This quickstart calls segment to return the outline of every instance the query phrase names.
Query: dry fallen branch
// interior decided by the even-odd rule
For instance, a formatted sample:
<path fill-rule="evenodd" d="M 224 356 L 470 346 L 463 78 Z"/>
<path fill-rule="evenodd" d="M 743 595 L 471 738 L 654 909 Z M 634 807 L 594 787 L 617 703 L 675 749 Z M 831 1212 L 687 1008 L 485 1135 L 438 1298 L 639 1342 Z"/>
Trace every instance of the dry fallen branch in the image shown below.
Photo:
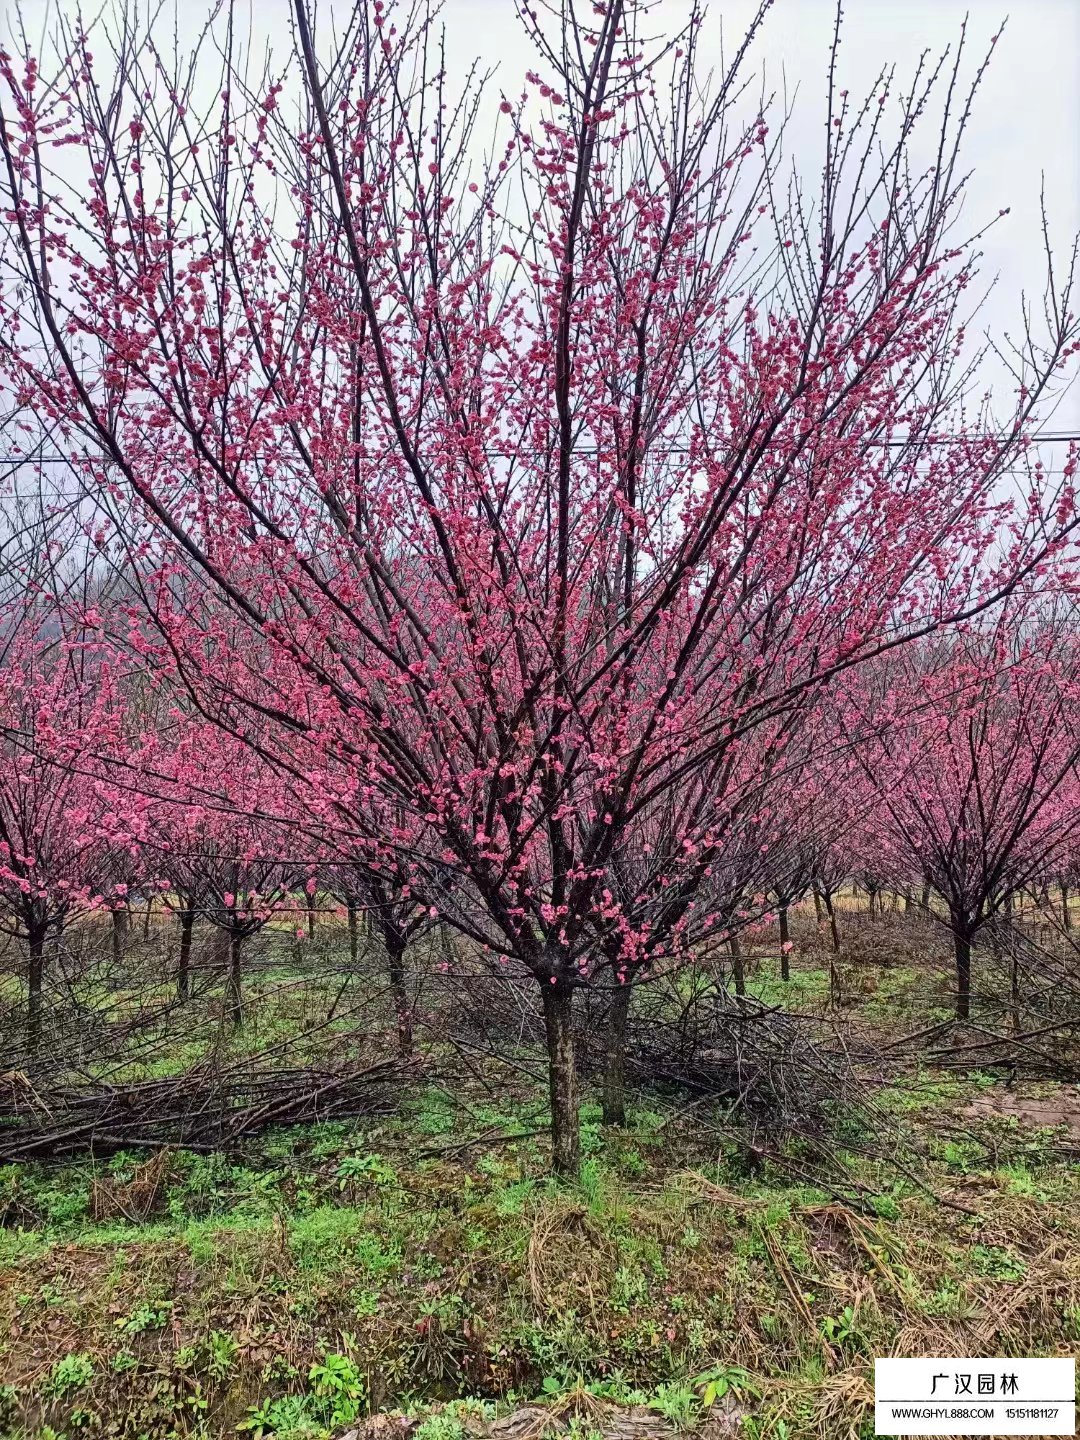
<path fill-rule="evenodd" d="M 176 1146 L 202 1151 L 225 1150 L 270 1127 L 390 1113 L 413 1066 L 399 1061 L 383 1061 L 366 1066 L 344 1064 L 333 1069 L 296 1068 L 276 1070 L 252 1061 L 224 1068 L 201 1064 L 170 1078 L 125 1084 L 93 1083 L 57 1086 L 30 1100 L 18 1089 L 0 1095 L 0 1163 L 81 1154 L 108 1155 L 119 1150 Z M 47 1119 L 42 1116 L 41 1104 L 47 1105 Z"/>

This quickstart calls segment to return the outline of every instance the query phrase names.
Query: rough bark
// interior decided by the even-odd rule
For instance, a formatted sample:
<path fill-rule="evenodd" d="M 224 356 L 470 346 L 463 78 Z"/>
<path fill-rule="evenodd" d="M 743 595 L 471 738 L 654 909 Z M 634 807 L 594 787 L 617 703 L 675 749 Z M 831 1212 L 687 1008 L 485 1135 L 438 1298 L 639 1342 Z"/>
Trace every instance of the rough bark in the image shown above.
<path fill-rule="evenodd" d="M 573 989 L 561 980 L 556 983 L 543 982 L 542 987 L 549 1074 L 552 1142 L 552 1165 L 555 1174 L 569 1178 L 578 1178 L 581 1160 L 579 1114 L 572 1023 Z"/>
<path fill-rule="evenodd" d="M 955 963 L 956 969 L 956 1016 L 960 1019 L 966 1019 L 970 1016 L 971 994 L 971 936 L 966 924 L 961 920 L 954 917 L 953 926 Z"/>
<path fill-rule="evenodd" d="M 45 929 L 35 926 L 28 934 L 29 963 L 28 968 L 28 1003 L 27 1024 L 28 1044 L 31 1051 L 37 1051 L 41 1039 L 43 1004 L 43 990 L 45 967 Z"/>
<path fill-rule="evenodd" d="M 744 996 L 746 992 L 745 981 L 745 970 L 740 940 L 738 934 L 732 934 L 729 939 L 729 948 L 731 956 L 735 991 L 737 996 Z"/>
<path fill-rule="evenodd" d="M 194 911 L 185 909 L 179 912 L 180 936 L 177 979 L 177 989 L 179 1001 L 185 1002 L 189 999 L 192 940 L 195 915 Z"/>
<path fill-rule="evenodd" d="M 780 943 L 780 968 L 782 981 L 786 982 L 790 980 L 789 953 L 788 949 L 789 939 L 788 906 L 784 903 L 778 906 L 778 916 Z"/>
<path fill-rule="evenodd" d="M 625 1092 L 625 1052 L 626 1030 L 632 992 L 632 988 L 628 983 L 618 984 L 613 994 L 607 1020 L 606 1052 L 602 1099 L 602 1118 L 605 1125 L 622 1126 L 626 1125 Z"/>
<path fill-rule="evenodd" d="M 351 966 L 355 969 L 358 964 L 359 952 L 358 911 L 357 900 L 350 895 L 346 902 Z"/>
<path fill-rule="evenodd" d="M 390 936 L 386 940 L 388 970 L 397 1026 L 399 1054 L 404 1058 L 411 1055 L 413 1042 L 412 1023 L 404 959 L 404 946 L 396 937 Z"/>
<path fill-rule="evenodd" d="M 114 965 L 117 969 L 121 966 L 124 954 L 125 943 L 128 931 L 128 911 L 126 906 L 120 906 L 112 909 L 112 954 Z"/>
<path fill-rule="evenodd" d="M 226 1012 L 227 1018 L 233 1029 L 239 1030 L 243 1027 L 244 1019 L 241 958 L 243 935 L 233 930 L 229 933 L 228 946 L 229 959 L 226 992 Z"/>

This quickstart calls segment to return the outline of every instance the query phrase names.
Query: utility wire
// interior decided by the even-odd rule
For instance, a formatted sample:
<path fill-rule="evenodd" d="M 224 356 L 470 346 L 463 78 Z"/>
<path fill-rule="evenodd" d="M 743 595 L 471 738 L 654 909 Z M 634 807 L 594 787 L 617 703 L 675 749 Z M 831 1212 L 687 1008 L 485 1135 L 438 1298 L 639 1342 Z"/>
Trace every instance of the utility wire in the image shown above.
<path fill-rule="evenodd" d="M 931 446 L 965 444 L 980 440 L 1003 441 L 1018 438 L 1010 435 L 984 434 L 862 441 L 866 448 L 902 448 L 906 446 L 922 448 Z M 0 453 L 0 464 L 80 464 L 88 460 L 97 463 L 110 464 L 108 457 L 79 456 L 71 457 L 58 454 L 35 455 L 31 453 L 25 455 Z M 1066 443 L 1080 443 L 1080 433 L 1066 432 L 1044 432 L 1031 437 L 1031 445 Z M 683 455 L 691 453 L 691 447 L 685 445 L 647 446 L 648 453 L 657 454 Z M 504 458 L 525 454 L 543 454 L 539 450 L 522 446 L 504 450 L 487 450 L 488 455 Z M 585 456 L 599 453 L 596 447 L 583 447 L 576 448 L 575 454 Z M 281 459 L 280 451 L 269 455 L 258 455 L 243 457 L 249 461 L 255 459 Z"/>

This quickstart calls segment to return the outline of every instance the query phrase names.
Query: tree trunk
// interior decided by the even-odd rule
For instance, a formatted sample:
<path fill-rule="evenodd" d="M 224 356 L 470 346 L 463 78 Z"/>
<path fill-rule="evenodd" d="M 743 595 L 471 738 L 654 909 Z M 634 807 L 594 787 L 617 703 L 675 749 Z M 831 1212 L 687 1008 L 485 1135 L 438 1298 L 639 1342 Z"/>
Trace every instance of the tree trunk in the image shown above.
<path fill-rule="evenodd" d="M 1071 915 L 1069 903 L 1069 890 L 1067 882 L 1063 880 L 1061 884 L 1062 917 L 1064 929 L 1068 932 L 1072 927 Z"/>
<path fill-rule="evenodd" d="M 956 1016 L 960 1019 L 967 1019 L 970 1014 L 971 992 L 971 937 L 965 925 L 954 920 L 953 925 L 957 988 L 956 1007 Z"/>
<path fill-rule="evenodd" d="M 824 917 L 823 913 L 821 897 L 819 890 L 814 886 L 813 893 L 813 897 L 815 906 L 816 918 L 819 927 L 823 922 Z"/>
<path fill-rule="evenodd" d="M 559 1177 L 578 1178 L 581 1160 L 579 1115 L 572 1024 L 573 989 L 562 980 L 556 983 L 544 980 L 542 987 L 549 1072 L 553 1170 Z"/>
<path fill-rule="evenodd" d="M 931 894 L 931 886 L 929 881 L 924 881 L 921 898 L 921 908 L 925 914 L 929 916 L 931 912 L 930 900 Z"/>
<path fill-rule="evenodd" d="M 229 961 L 230 939 L 230 933 L 228 929 L 218 928 L 214 936 L 214 952 L 213 963 L 223 971 L 227 971 Z"/>
<path fill-rule="evenodd" d="M 28 1044 L 30 1051 L 36 1053 L 40 1045 L 42 1024 L 43 988 L 45 965 L 45 928 L 34 928 L 28 935 L 29 962 L 28 971 L 28 1010 L 27 1014 L 28 1030 Z"/>
<path fill-rule="evenodd" d="M 625 1095 L 625 1051 L 626 1029 L 632 991 L 630 984 L 625 982 L 617 986 L 612 996 L 607 1025 L 607 1042 L 602 1100 L 602 1120 L 605 1125 L 626 1126 Z"/>
<path fill-rule="evenodd" d="M 350 960 L 353 970 L 358 966 L 359 946 L 358 923 L 358 911 L 357 902 L 354 897 L 349 896 L 346 902 L 349 938 Z"/>
<path fill-rule="evenodd" d="M 832 947 L 834 953 L 840 953 L 840 939 L 836 914 L 831 891 L 825 890 L 822 895 L 830 924 Z"/>
<path fill-rule="evenodd" d="M 413 1040 L 412 1024 L 404 960 L 404 946 L 395 940 L 386 940 L 388 970 L 397 1025 L 399 1054 L 403 1057 L 411 1056 Z"/>
<path fill-rule="evenodd" d="M 143 926 L 144 939 L 149 939 L 151 926 L 154 898 L 152 894 L 147 900 Z"/>
<path fill-rule="evenodd" d="M 233 1029 L 238 1030 L 243 1027 L 244 1017 L 242 987 L 241 952 L 243 936 L 239 931 L 230 931 L 228 945 L 229 964 L 226 991 L 226 1015 Z"/>
<path fill-rule="evenodd" d="M 128 911 L 126 905 L 112 909 L 112 952 L 114 967 L 119 970 L 123 961 L 124 949 L 128 928 Z"/>
<path fill-rule="evenodd" d="M 310 893 L 305 888 L 306 902 L 306 909 L 307 929 L 309 942 L 314 940 L 316 924 L 316 917 L 315 898 L 314 894 Z"/>
<path fill-rule="evenodd" d="M 778 916 L 780 943 L 780 959 L 781 979 L 786 982 L 790 980 L 789 957 L 789 940 L 788 907 L 786 903 L 778 906 Z"/>
<path fill-rule="evenodd" d="M 731 957 L 736 996 L 744 996 L 746 992 L 745 981 L 745 971 L 739 936 L 736 932 L 729 937 L 729 948 Z"/>
<path fill-rule="evenodd" d="M 195 915 L 194 911 L 185 909 L 179 912 L 180 928 L 180 938 L 177 980 L 178 999 L 185 1003 L 190 997 L 190 964 L 193 930 Z"/>

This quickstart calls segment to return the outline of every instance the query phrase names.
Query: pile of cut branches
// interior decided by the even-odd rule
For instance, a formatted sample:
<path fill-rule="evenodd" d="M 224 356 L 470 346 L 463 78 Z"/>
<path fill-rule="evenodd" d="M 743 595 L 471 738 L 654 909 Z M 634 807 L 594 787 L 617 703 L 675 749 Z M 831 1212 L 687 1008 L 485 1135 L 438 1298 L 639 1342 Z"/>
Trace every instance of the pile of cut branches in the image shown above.
<path fill-rule="evenodd" d="M 751 998 L 734 996 L 712 966 L 693 974 L 635 986 L 625 1034 L 625 1076 L 631 1084 L 656 1091 L 677 1092 L 694 1100 L 710 1098 L 728 1103 L 734 1117 L 754 1132 L 778 1139 L 787 1135 L 822 1136 L 833 1126 L 838 1104 L 851 1107 L 866 1098 L 876 1077 L 873 1053 L 854 1054 L 837 1026 L 827 1017 L 794 1014 Z M 543 1040 L 540 987 L 519 977 L 478 975 L 451 996 L 450 1031 L 455 1039 L 474 1038 L 492 1054 L 508 1057 L 514 1046 Z M 597 1083 L 607 1062 L 609 990 L 582 988 L 574 1018 L 577 1062 L 581 1072 Z"/>
<path fill-rule="evenodd" d="M 853 1104 L 869 1082 L 865 1057 L 852 1055 L 835 1027 L 825 1018 L 793 1014 L 763 1005 L 750 997 L 734 998 L 721 983 L 705 978 L 687 993 L 678 993 L 674 986 L 641 986 L 627 1024 L 626 1077 L 641 1086 L 676 1089 L 692 1097 L 712 1097 L 729 1102 L 733 1110 L 752 1130 L 778 1138 L 787 1134 L 819 1136 L 831 1128 L 835 1101 Z"/>
<path fill-rule="evenodd" d="M 331 1068 L 275 1068 L 257 1057 L 225 1066 L 205 1062 L 168 1078 L 134 1082 L 77 1081 L 37 1089 L 22 1072 L 10 1071 L 0 1076 L 0 1163 L 57 1158 L 79 1154 L 108 1155 L 121 1150 L 178 1146 L 197 1151 L 229 1150 L 267 1128 L 392 1113 L 412 1066 L 398 1060 L 386 1060 L 366 1065 L 344 1064 Z"/>

